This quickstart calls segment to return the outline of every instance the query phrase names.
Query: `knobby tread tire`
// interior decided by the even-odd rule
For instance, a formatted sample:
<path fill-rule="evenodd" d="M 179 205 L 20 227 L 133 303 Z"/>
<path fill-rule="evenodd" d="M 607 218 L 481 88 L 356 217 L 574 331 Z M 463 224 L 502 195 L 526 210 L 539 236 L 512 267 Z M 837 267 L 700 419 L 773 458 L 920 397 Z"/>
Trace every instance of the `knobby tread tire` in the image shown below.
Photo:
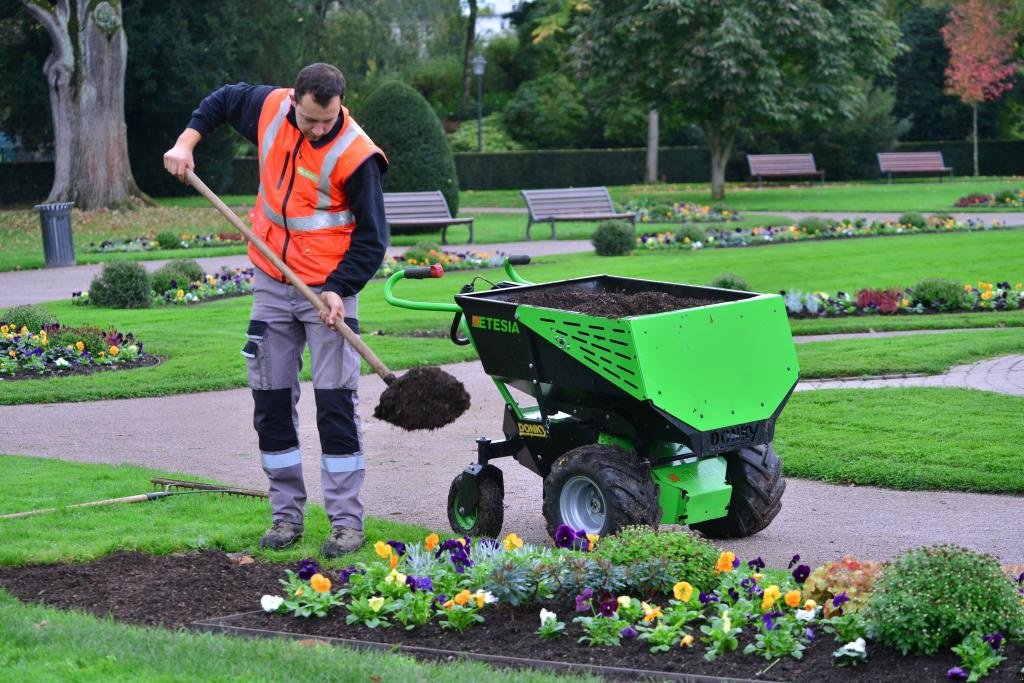
<path fill-rule="evenodd" d="M 544 481 L 543 510 L 549 535 L 554 539 L 557 528 L 563 523 L 560 511 L 560 497 L 563 486 L 573 476 L 585 476 L 601 489 L 607 506 L 604 527 L 594 533 L 607 537 L 625 526 L 642 525 L 657 528 L 661 518 L 661 511 L 658 501 L 658 490 L 653 480 L 649 465 L 634 454 L 614 445 L 590 444 L 567 451 L 556 460 Z"/>
<path fill-rule="evenodd" d="M 486 466 L 479 475 L 479 492 L 476 523 L 469 529 L 463 528 L 456 519 L 453 508 L 462 478 L 465 474 L 460 473 L 453 481 L 450 487 L 447 500 L 447 512 L 450 525 L 454 532 L 474 537 L 498 538 L 503 524 L 503 501 L 504 493 L 502 472 L 494 466 Z"/>
<path fill-rule="evenodd" d="M 733 487 L 727 515 L 721 518 L 690 525 L 689 527 L 710 538 L 719 539 L 740 538 L 752 535 L 766 528 L 781 510 L 786 483 L 782 475 L 781 461 L 771 444 L 753 447 L 748 447 L 726 454 L 727 464 L 727 480 Z"/>

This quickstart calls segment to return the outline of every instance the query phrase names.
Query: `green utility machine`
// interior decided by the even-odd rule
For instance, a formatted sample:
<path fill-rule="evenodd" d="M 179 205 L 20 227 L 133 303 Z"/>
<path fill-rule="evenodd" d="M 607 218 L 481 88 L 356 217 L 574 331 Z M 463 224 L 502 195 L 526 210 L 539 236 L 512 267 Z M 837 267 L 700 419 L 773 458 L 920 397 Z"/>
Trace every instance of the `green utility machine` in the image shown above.
<path fill-rule="evenodd" d="M 491 462 L 509 456 L 543 477 L 543 511 L 550 536 L 563 524 L 595 534 L 608 535 L 627 525 L 681 524 L 714 538 L 744 537 L 764 529 L 779 512 L 785 486 L 779 458 L 772 446 L 775 422 L 798 381 L 798 364 L 783 300 L 777 295 L 602 275 L 534 284 L 523 279 L 513 267 L 530 263 L 528 255 L 504 258 L 508 281 L 489 284 L 487 291 L 473 291 L 477 276 L 449 303 L 432 303 L 395 298 L 392 287 L 403 278 L 441 277 L 442 267 L 408 269 L 391 275 L 385 287 L 385 300 L 399 307 L 455 313 L 450 336 L 455 344 L 472 344 L 504 400 L 503 439 L 478 438 L 478 459 L 455 477 L 446 502 L 451 526 L 458 533 L 496 537 L 503 526 L 503 474 Z M 538 295 L 563 293 L 567 287 L 593 294 L 663 293 L 688 300 L 691 307 L 637 316 L 610 318 L 519 302 Z"/>

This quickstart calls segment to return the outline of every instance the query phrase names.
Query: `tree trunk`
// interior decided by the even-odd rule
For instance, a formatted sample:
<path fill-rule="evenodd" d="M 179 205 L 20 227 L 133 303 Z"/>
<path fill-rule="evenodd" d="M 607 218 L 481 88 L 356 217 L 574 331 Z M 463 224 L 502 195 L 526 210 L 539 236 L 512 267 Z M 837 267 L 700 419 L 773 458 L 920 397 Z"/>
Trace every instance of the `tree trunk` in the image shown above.
<path fill-rule="evenodd" d="M 715 201 L 725 199 L 724 189 L 726 167 L 734 140 L 733 134 L 727 134 L 715 128 L 705 130 L 705 139 L 710 151 L 711 171 L 711 199 Z"/>
<path fill-rule="evenodd" d="M 978 141 L 978 103 L 972 103 L 972 132 L 973 164 L 974 176 L 979 177 L 979 164 Z"/>
<path fill-rule="evenodd" d="M 469 109 L 469 100 L 471 93 L 471 83 L 472 77 L 471 60 L 476 40 L 475 27 L 478 8 L 477 0 L 468 0 L 469 14 L 467 21 L 466 39 L 464 52 L 463 73 L 463 90 L 461 104 L 460 118 L 464 117 Z"/>
<path fill-rule="evenodd" d="M 650 183 L 654 183 L 658 181 L 658 160 L 659 138 L 659 115 L 657 109 L 651 109 L 648 113 L 648 128 L 646 158 L 646 173 L 645 182 Z"/>
<path fill-rule="evenodd" d="M 52 50 L 43 67 L 48 84 L 54 132 L 54 182 L 46 202 L 72 201 L 80 209 L 115 208 L 150 200 L 137 188 L 129 164 L 124 113 L 124 81 L 126 66 L 127 44 L 122 22 L 120 4 L 82 0 L 22 0 L 29 14 L 45 28 L 52 42 Z"/>

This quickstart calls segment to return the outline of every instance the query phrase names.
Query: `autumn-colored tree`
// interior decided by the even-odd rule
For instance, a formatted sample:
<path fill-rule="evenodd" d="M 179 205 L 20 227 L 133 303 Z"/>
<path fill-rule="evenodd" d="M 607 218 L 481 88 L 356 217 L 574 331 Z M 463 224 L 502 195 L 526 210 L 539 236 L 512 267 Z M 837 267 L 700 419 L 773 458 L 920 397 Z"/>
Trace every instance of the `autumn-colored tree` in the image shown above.
<path fill-rule="evenodd" d="M 1012 78 L 1018 66 L 1012 59 L 1015 47 L 1014 43 L 1015 35 L 1005 21 L 1010 13 L 1010 6 L 1002 0 L 958 0 L 952 4 L 948 23 L 942 29 L 943 40 L 949 51 L 949 64 L 945 72 L 947 92 L 958 97 L 972 108 L 972 135 L 974 175 L 979 176 L 977 111 L 981 102 L 995 100 L 1012 87 Z"/>

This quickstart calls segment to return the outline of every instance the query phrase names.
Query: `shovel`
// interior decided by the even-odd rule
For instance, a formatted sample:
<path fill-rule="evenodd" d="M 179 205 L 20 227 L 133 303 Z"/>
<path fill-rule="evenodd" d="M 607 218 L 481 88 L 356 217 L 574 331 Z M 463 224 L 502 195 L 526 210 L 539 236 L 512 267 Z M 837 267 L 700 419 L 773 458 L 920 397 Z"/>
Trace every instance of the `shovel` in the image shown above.
<path fill-rule="evenodd" d="M 444 416 L 445 423 L 412 423 L 403 416 L 387 414 L 378 407 L 375 416 L 408 430 L 419 429 L 435 429 L 452 421 L 469 407 L 469 396 L 460 382 L 450 375 L 436 368 L 415 368 L 399 379 L 342 319 L 337 318 L 332 328 L 350 344 L 388 386 L 384 393 L 414 391 L 418 402 L 438 403 L 439 410 L 433 414 Z M 229 222 L 319 311 L 327 313 L 329 309 L 319 296 L 297 277 L 287 264 L 276 254 L 191 170 L 186 170 L 186 181 L 212 203 Z"/>

